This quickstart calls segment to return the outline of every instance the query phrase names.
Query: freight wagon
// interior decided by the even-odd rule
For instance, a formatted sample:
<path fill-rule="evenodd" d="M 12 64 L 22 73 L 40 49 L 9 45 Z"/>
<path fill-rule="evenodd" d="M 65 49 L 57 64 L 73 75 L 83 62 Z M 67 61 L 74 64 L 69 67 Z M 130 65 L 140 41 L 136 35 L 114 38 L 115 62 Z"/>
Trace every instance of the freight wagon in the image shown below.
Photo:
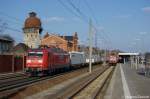
<path fill-rule="evenodd" d="M 70 61 L 71 67 L 76 68 L 76 67 L 80 67 L 85 65 L 85 56 L 84 52 L 69 52 L 70 56 Z"/>
<path fill-rule="evenodd" d="M 101 62 L 102 61 L 100 56 L 98 55 L 92 55 L 91 60 L 92 64 L 96 64 Z M 85 55 L 87 56 L 86 59 L 86 63 L 89 63 L 89 55 Z"/>

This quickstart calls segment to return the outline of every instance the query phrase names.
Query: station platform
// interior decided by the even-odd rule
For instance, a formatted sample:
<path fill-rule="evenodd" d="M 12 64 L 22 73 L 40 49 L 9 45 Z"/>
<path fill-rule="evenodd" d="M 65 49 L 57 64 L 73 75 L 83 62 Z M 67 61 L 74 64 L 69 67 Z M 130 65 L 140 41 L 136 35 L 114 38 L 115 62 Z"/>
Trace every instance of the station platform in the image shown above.
<path fill-rule="evenodd" d="M 114 74 L 113 73 L 112 79 L 109 85 L 107 90 L 106 91 L 106 95 L 105 93 L 104 99 L 150 99 L 150 78 L 143 75 L 138 74 L 136 69 L 132 68 L 131 68 L 130 64 L 118 64 L 115 69 Z"/>

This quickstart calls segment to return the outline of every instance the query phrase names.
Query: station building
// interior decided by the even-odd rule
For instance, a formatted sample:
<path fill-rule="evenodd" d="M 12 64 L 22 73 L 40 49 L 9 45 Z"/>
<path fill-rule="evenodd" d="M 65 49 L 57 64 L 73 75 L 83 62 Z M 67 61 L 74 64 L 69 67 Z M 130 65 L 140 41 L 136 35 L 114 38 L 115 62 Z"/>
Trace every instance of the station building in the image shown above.
<path fill-rule="evenodd" d="M 0 35 L 0 54 L 5 53 L 11 52 L 10 51 L 14 44 L 14 40 L 5 36 Z"/>
<path fill-rule="evenodd" d="M 44 37 L 42 39 L 41 34 L 43 29 L 42 28 L 42 24 L 41 20 L 37 17 L 35 12 L 31 12 L 30 14 L 29 12 L 29 17 L 25 20 L 23 29 L 24 35 L 24 44 L 28 46 L 30 48 L 39 48 L 39 46 L 44 45 L 49 46 L 53 46 L 58 47 L 64 49 L 64 50 L 69 52 L 70 51 L 78 51 L 78 36 L 76 31 L 72 36 L 61 36 L 59 35 L 46 33 Z"/>
<path fill-rule="evenodd" d="M 132 61 L 136 61 L 137 58 L 138 60 L 139 53 L 118 53 L 118 54 L 120 58 L 120 60 L 118 60 L 122 63 L 131 62 Z"/>
<path fill-rule="evenodd" d="M 41 45 L 53 46 L 61 48 L 66 51 L 68 52 L 73 51 L 78 51 L 78 36 L 76 31 L 72 36 L 62 36 L 54 34 L 50 34 L 46 33 L 46 34 L 42 40 L 41 43 Z"/>

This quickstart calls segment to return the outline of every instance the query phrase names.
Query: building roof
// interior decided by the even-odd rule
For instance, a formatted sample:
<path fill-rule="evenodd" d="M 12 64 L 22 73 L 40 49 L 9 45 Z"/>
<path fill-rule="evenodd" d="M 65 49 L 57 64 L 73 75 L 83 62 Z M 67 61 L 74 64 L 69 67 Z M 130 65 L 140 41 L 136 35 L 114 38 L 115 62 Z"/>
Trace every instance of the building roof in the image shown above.
<path fill-rule="evenodd" d="M 76 31 L 75 34 L 72 36 L 62 36 L 55 34 L 50 34 L 47 32 L 44 36 L 44 38 L 46 38 L 52 35 L 60 37 L 67 41 L 73 41 L 73 40 L 75 36 L 78 40 L 77 33 Z"/>
<path fill-rule="evenodd" d="M 73 36 L 59 36 L 61 37 L 68 41 L 73 41 Z"/>
<path fill-rule="evenodd" d="M 0 41 L 2 41 L 13 42 L 14 40 L 12 38 L 5 36 L 0 35 Z"/>
<path fill-rule="evenodd" d="M 29 17 L 25 20 L 24 27 L 25 28 L 41 28 L 41 23 L 40 19 L 36 17 L 36 13 L 35 12 L 31 12 L 30 14 L 29 12 Z"/>
<path fill-rule="evenodd" d="M 23 43 L 21 43 L 17 44 L 16 46 L 14 46 L 12 50 L 13 52 L 22 53 L 26 52 L 29 48 L 28 46 Z"/>
<path fill-rule="evenodd" d="M 139 55 L 139 53 L 119 53 L 119 55 Z"/>

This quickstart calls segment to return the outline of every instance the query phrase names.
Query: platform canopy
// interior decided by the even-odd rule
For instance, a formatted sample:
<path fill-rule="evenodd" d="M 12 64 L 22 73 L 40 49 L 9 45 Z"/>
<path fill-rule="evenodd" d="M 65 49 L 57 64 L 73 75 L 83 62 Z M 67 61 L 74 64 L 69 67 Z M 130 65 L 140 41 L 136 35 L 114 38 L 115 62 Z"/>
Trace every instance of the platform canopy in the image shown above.
<path fill-rule="evenodd" d="M 126 56 L 124 55 L 132 56 L 136 56 L 140 54 L 138 53 L 119 53 L 120 56 Z"/>

